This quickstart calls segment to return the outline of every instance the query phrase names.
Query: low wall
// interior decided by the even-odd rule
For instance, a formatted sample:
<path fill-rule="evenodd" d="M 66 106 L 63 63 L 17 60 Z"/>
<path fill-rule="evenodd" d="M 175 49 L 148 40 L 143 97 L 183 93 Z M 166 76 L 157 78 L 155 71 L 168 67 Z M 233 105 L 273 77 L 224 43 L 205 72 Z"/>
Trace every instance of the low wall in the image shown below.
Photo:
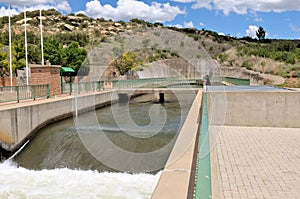
<path fill-rule="evenodd" d="M 1 77 L 0 80 L 0 87 L 9 86 L 17 86 L 16 85 L 17 80 L 16 77 L 13 77 L 12 80 L 12 85 L 11 85 L 10 78 L 11 77 Z"/>
<path fill-rule="evenodd" d="M 239 92 L 208 92 L 207 96 L 209 111 L 210 125 L 244 126 L 271 127 L 300 128 L 300 124 L 299 120 L 300 116 L 300 92 L 284 91 L 268 91 L 264 92 L 260 91 L 244 91 Z"/>
<path fill-rule="evenodd" d="M 174 199 L 191 198 L 193 193 L 193 189 L 191 189 L 191 184 L 194 179 L 191 179 L 191 175 L 194 176 L 193 169 L 193 160 L 197 154 L 197 145 L 196 140 L 201 118 L 200 113 L 201 104 L 202 100 L 202 91 L 199 91 L 191 107 L 188 115 L 184 123 L 178 136 L 175 144 L 171 152 L 165 167 L 157 185 L 152 196 L 152 199 Z"/>
<path fill-rule="evenodd" d="M 218 68 L 221 76 L 224 77 L 229 77 L 245 79 L 250 79 L 250 85 L 279 85 L 284 83 L 285 82 L 285 78 L 282 77 L 269 74 L 265 74 L 258 72 L 252 71 L 245 68 L 229 67 L 220 67 Z"/>
<path fill-rule="evenodd" d="M 7 151 L 11 151 L 12 152 L 16 150 L 28 139 L 39 130 L 45 126 L 60 120 L 70 117 L 72 117 L 75 110 L 74 96 L 66 96 L 68 97 L 54 98 L 44 100 L 31 102 L 27 102 L 19 104 L 13 104 L 0 107 L 0 146 Z M 105 91 L 105 92 L 81 95 L 77 96 L 77 112 L 81 112 L 101 107 L 109 104 L 113 101 L 117 100 L 118 96 L 109 91 Z"/>

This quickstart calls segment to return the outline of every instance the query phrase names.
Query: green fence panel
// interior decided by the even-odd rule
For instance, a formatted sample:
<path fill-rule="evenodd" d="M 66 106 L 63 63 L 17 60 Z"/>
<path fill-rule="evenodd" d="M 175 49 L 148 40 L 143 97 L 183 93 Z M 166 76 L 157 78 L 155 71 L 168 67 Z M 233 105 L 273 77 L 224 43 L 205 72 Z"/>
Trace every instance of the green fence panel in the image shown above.
<path fill-rule="evenodd" d="M 102 81 L 95 81 L 91 82 L 86 82 L 68 83 L 63 83 L 61 86 L 61 93 L 64 94 L 71 94 L 69 95 L 76 93 L 80 94 L 81 93 L 85 93 L 99 91 L 102 89 L 103 89 L 104 82 Z"/>
<path fill-rule="evenodd" d="M 225 77 L 224 80 L 230 83 L 237 85 L 250 85 L 250 79 L 233 78 L 231 77 Z"/>
<path fill-rule="evenodd" d="M 16 86 L 0 87 L 0 103 L 3 102 L 7 102 L 16 101 L 18 102 L 22 100 L 27 100 L 31 99 L 42 98 L 46 97 L 49 98 L 50 96 L 50 85 L 48 84 L 44 84 L 46 85 L 36 85 Z"/>
<path fill-rule="evenodd" d="M 208 114 L 207 102 L 207 98 L 206 93 L 203 93 L 202 106 L 202 116 L 200 134 L 200 142 L 198 151 L 199 151 L 197 159 L 198 161 L 198 170 L 196 178 L 195 199 L 208 199 L 212 198 L 211 179 L 210 158 L 210 152 L 209 135 Z"/>

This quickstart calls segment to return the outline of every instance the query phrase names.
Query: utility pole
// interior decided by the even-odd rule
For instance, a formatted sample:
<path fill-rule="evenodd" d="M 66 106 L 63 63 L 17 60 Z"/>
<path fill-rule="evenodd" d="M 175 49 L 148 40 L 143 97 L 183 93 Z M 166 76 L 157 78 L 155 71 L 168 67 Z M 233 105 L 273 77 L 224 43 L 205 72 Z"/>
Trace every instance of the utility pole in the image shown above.
<path fill-rule="evenodd" d="M 12 43 L 11 39 L 12 41 L 11 34 L 11 17 L 10 4 L 9 6 L 9 46 L 10 60 L 9 65 L 10 63 L 10 85 L 13 86 L 12 75 Z"/>
<path fill-rule="evenodd" d="M 26 25 L 27 27 L 26 16 L 26 8 L 24 4 L 24 23 L 25 39 L 25 56 L 26 72 L 26 84 L 28 87 L 29 83 L 29 75 L 28 60 L 28 55 L 27 40 L 27 29 Z"/>
<path fill-rule="evenodd" d="M 42 65 L 44 65 L 44 56 L 43 41 L 43 29 L 42 24 L 43 26 L 42 21 L 42 10 L 40 10 L 40 30 L 41 34 L 40 32 L 41 36 L 41 45 L 42 59 Z"/>

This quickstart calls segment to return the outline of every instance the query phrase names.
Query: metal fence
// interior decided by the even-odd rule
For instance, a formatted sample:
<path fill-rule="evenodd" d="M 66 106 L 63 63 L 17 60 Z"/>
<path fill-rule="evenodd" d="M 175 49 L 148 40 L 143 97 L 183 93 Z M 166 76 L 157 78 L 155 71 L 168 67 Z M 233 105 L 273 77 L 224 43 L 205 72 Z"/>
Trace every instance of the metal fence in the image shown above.
<path fill-rule="evenodd" d="M 213 77 L 211 80 L 212 83 L 213 81 L 216 85 L 218 84 L 222 84 L 224 82 L 231 83 L 229 84 L 236 85 L 250 85 L 250 79 L 232 78 L 234 77 Z"/>
<path fill-rule="evenodd" d="M 97 81 L 95 82 L 86 82 L 68 83 L 63 83 L 61 87 L 61 93 L 63 94 L 82 93 L 86 93 L 90 92 L 99 91 L 103 89 L 103 81 Z"/>
<path fill-rule="evenodd" d="M 226 77 L 225 76 L 224 81 L 226 81 L 235 85 L 250 85 L 250 79 L 244 79 L 236 78 Z"/>
<path fill-rule="evenodd" d="M 199 88 L 203 86 L 202 80 L 200 79 L 186 79 L 166 78 L 152 78 L 150 79 L 127 80 L 118 80 L 112 81 L 113 88 L 116 89 L 129 89 L 148 88 L 195 88 Z"/>
<path fill-rule="evenodd" d="M 85 93 L 98 91 L 106 89 L 131 89 L 154 88 L 203 88 L 203 83 L 202 79 L 189 79 L 167 78 L 150 78 L 148 79 L 136 79 L 122 80 L 100 81 L 88 82 L 66 83 L 61 84 L 61 92 L 62 94 Z M 222 81 L 226 81 L 236 85 L 250 85 L 250 79 L 242 79 L 222 77 L 211 78 L 212 85 L 221 85 Z"/>
<path fill-rule="evenodd" d="M 22 100 L 34 99 L 35 100 L 37 98 L 49 98 L 50 96 L 50 85 L 48 84 L 44 84 L 46 85 L 34 85 L 16 86 L 0 87 L 0 103 L 3 102 L 7 102 L 16 101 L 18 102 Z"/>

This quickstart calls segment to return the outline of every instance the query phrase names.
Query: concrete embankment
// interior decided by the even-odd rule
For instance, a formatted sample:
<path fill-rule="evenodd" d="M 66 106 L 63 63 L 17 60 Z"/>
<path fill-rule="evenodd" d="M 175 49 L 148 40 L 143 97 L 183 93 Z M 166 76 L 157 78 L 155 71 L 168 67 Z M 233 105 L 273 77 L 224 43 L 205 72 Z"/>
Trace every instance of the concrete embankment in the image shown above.
<path fill-rule="evenodd" d="M 299 120 L 300 116 L 300 92 L 284 91 L 284 90 L 279 91 L 210 91 L 206 92 L 208 105 L 208 113 L 210 129 L 210 151 L 211 164 L 209 165 L 211 174 L 212 172 L 211 182 L 213 198 L 223 198 L 219 195 L 219 183 L 220 177 L 218 171 L 219 167 L 215 157 L 217 153 L 214 146 L 218 141 L 222 126 L 236 126 L 262 128 L 272 127 L 295 128 L 300 128 Z M 200 124 L 199 120 L 201 111 L 200 110 L 201 106 L 202 92 L 199 92 L 192 106 L 185 122 L 179 135 L 157 186 L 151 199 L 162 198 L 193 198 L 193 180 L 195 175 L 193 167 L 195 162 L 195 156 L 198 152 L 198 143 L 196 135 Z M 188 145 L 187 139 L 191 142 Z"/>
<path fill-rule="evenodd" d="M 33 101 L 16 104 L 5 105 L 0 107 L 0 148 L 4 151 L 11 153 L 15 151 L 32 136 L 39 130 L 47 125 L 66 118 L 72 117 L 74 113 L 78 113 L 102 107 L 110 104 L 118 99 L 117 95 L 110 91 L 102 91 L 102 92 L 90 94 L 84 94 L 76 96 L 68 96 L 37 101 Z"/>
<path fill-rule="evenodd" d="M 191 173 L 193 170 L 193 160 L 198 152 L 195 152 L 195 146 L 197 146 L 197 135 L 199 127 L 200 117 L 200 111 L 202 99 L 202 91 L 199 91 L 190 109 L 189 113 L 181 130 L 171 153 L 161 176 L 157 186 L 153 194 L 152 199 L 158 199 L 162 198 L 167 199 L 175 199 L 190 198 L 193 191 L 190 185 L 191 183 Z"/>
<path fill-rule="evenodd" d="M 300 92 L 284 91 L 270 91 L 266 92 L 258 91 L 251 91 L 245 92 L 241 91 L 225 92 L 216 92 L 212 91 L 207 94 L 210 121 L 210 125 L 233 126 L 245 126 L 268 127 L 300 128 L 299 117 L 300 119 Z"/>

